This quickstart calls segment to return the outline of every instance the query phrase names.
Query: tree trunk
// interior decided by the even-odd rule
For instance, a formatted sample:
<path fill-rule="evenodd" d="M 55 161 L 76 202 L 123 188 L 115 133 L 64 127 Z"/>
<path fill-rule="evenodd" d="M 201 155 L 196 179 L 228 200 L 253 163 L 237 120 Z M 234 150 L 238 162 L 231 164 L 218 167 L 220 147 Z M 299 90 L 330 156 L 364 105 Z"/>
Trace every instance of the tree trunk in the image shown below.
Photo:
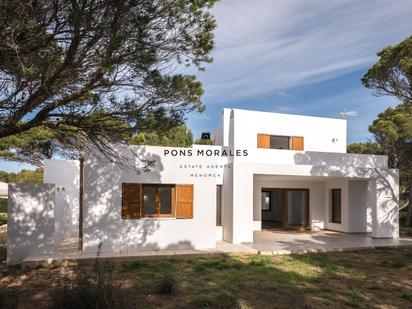
<path fill-rule="evenodd" d="M 406 226 L 408 227 L 412 227 L 412 176 L 409 181 L 408 196 L 408 202 L 409 202 L 408 206 L 408 210 L 406 222 Z"/>

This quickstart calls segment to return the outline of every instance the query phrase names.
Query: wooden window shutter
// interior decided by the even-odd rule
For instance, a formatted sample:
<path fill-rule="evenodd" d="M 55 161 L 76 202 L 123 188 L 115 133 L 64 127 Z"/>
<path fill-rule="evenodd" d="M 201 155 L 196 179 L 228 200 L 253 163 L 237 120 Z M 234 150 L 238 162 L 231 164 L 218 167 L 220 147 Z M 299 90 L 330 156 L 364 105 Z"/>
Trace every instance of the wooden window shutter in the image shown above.
<path fill-rule="evenodd" d="M 292 138 L 292 150 L 304 150 L 304 137 L 294 136 Z"/>
<path fill-rule="evenodd" d="M 176 210 L 176 218 L 193 218 L 193 185 L 176 185 L 176 193 L 177 197 Z"/>
<path fill-rule="evenodd" d="M 268 134 L 258 134 L 257 137 L 257 147 L 260 148 L 270 148 L 270 135 Z"/>
<path fill-rule="evenodd" d="M 140 184 L 122 183 L 122 218 L 140 218 L 141 210 L 140 188 Z"/>

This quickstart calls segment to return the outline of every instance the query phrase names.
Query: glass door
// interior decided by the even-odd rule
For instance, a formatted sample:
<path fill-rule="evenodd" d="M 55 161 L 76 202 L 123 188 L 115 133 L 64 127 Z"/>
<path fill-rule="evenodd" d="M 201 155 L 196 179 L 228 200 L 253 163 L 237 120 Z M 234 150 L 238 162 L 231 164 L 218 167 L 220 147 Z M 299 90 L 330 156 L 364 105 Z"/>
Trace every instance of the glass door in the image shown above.
<path fill-rule="evenodd" d="M 283 211 L 284 209 L 283 224 L 284 228 L 299 229 L 304 229 L 308 227 L 309 217 L 309 189 L 284 189 L 284 202 Z"/>

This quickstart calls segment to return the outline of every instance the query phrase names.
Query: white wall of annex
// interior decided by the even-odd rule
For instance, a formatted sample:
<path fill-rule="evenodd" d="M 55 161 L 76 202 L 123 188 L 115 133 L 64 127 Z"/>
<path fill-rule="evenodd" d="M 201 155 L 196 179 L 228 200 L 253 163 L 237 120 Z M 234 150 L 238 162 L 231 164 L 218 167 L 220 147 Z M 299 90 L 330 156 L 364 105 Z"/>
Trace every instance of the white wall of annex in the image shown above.
<path fill-rule="evenodd" d="M 9 184 L 8 193 L 8 215 L 7 238 L 7 264 L 19 264 L 24 259 L 32 254 L 47 255 L 53 253 L 55 241 L 54 236 L 54 213 L 55 189 L 53 184 Z"/>
<path fill-rule="evenodd" d="M 54 209 L 55 223 L 55 236 L 57 241 L 79 237 L 79 206 L 80 166 L 78 160 L 44 160 L 44 171 L 43 182 L 54 184 L 56 189 L 55 196 L 55 205 Z"/>

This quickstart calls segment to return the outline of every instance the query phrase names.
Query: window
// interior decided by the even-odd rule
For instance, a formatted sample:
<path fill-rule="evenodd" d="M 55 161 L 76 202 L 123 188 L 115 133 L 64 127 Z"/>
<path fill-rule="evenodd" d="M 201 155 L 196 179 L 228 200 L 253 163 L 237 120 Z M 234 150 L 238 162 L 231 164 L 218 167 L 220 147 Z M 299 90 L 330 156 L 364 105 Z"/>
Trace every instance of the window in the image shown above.
<path fill-rule="evenodd" d="M 273 149 L 290 149 L 290 147 L 289 143 L 290 137 L 286 136 L 277 136 L 271 135 L 270 138 L 270 148 Z"/>
<path fill-rule="evenodd" d="M 172 217 L 174 214 L 173 210 L 174 206 L 174 201 L 172 195 L 174 190 L 174 186 L 170 185 L 152 185 L 154 184 L 147 185 L 145 184 L 142 186 L 143 190 L 143 217 Z"/>
<path fill-rule="evenodd" d="M 334 223 L 341 223 L 341 189 L 332 189 L 331 192 L 331 222 Z"/>
<path fill-rule="evenodd" d="M 261 199 L 261 205 L 262 211 L 271 211 L 271 192 L 269 191 L 262 191 Z"/>
<path fill-rule="evenodd" d="M 283 136 L 264 134 L 257 134 L 257 144 L 258 148 L 275 149 L 298 150 L 304 150 L 304 138 L 299 136 Z"/>
<path fill-rule="evenodd" d="M 193 185 L 181 185 L 159 184 L 146 184 L 124 183 L 122 185 L 122 218 L 127 219 L 131 219 L 145 217 L 165 217 L 188 218 L 193 218 Z"/>
<path fill-rule="evenodd" d="M 222 185 L 217 185 L 216 190 L 216 226 L 221 226 L 221 220 L 222 214 L 221 216 L 222 208 Z"/>

